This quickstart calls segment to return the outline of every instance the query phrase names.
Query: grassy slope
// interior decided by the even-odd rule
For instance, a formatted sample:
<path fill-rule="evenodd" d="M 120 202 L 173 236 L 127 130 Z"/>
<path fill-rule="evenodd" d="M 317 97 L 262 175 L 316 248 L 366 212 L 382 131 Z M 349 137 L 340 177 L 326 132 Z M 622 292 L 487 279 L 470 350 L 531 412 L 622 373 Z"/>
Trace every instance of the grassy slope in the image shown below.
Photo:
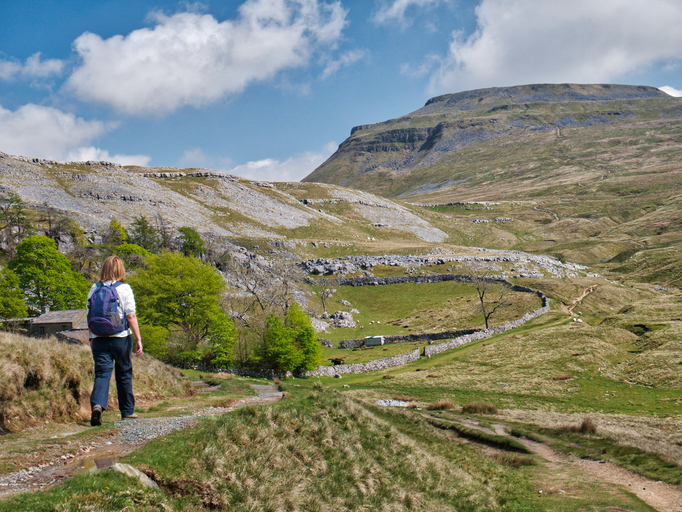
<path fill-rule="evenodd" d="M 290 395 L 283 403 L 263 408 L 246 408 L 213 420 L 205 420 L 198 429 L 176 433 L 149 444 L 125 460 L 143 469 L 161 484 L 162 491 L 144 490 L 133 480 L 105 471 L 92 476 L 78 476 L 49 491 L 16 497 L 0 503 L 0 510 L 55 510 L 78 510 L 88 506 L 103 510 L 146 510 L 155 509 L 195 511 L 211 508 L 238 510 L 444 510 L 597 510 L 609 506 L 635 511 L 653 511 L 625 490 L 587 480 L 584 475 L 565 470 L 561 476 L 544 465 L 511 468 L 495 461 L 502 458 L 481 450 L 475 445 L 454 440 L 445 432 L 430 425 L 418 414 L 372 407 L 318 386 L 312 389 L 287 386 Z M 568 493 L 559 494 L 558 487 L 568 489 Z M 546 496 L 537 492 L 545 488 Z"/>
<path fill-rule="evenodd" d="M 27 427 L 52 422 L 67 422 L 90 416 L 89 398 L 94 378 L 94 367 L 89 347 L 70 345 L 57 342 L 55 338 L 39 339 L 5 333 L 0 333 L 0 428 L 4 431 L 17 431 Z M 143 353 L 139 358 L 133 358 L 135 375 L 134 386 L 136 398 L 141 402 L 175 396 L 182 396 L 191 393 L 191 383 L 180 372 Z M 112 374 L 112 385 L 110 389 L 109 410 L 116 411 L 117 405 Z"/>

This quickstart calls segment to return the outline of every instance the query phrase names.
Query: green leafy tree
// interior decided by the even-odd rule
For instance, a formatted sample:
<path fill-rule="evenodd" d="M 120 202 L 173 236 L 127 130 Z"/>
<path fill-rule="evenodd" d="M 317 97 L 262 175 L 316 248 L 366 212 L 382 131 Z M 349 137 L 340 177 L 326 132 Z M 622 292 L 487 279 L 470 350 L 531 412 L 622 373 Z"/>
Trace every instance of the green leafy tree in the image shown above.
<path fill-rule="evenodd" d="M 300 370 L 312 370 L 319 365 L 322 353 L 321 347 L 317 341 L 315 332 L 308 316 L 296 303 L 292 303 L 283 322 L 275 315 L 271 314 L 267 320 L 267 328 L 263 337 L 263 344 L 255 354 L 262 365 L 280 372 Z"/>
<path fill-rule="evenodd" d="M 105 243 L 109 243 L 118 246 L 125 243 L 129 241 L 129 236 L 126 229 L 121 225 L 117 219 L 112 218 L 109 225 L 109 230 L 104 239 Z"/>
<path fill-rule="evenodd" d="M 220 296 L 225 286 L 223 279 L 212 267 L 195 258 L 187 258 L 178 253 L 165 252 L 157 256 L 152 255 L 146 259 L 146 268 L 138 270 L 128 281 L 135 291 L 138 313 L 142 323 L 169 329 L 168 346 L 175 346 L 173 354 L 169 349 L 168 356 L 170 360 L 178 359 L 180 363 L 207 357 L 210 361 L 214 356 L 214 347 L 222 354 L 223 360 L 231 359 L 232 347 L 236 341 L 234 325 L 219 305 Z"/>
<path fill-rule="evenodd" d="M 28 314 L 26 304 L 24 300 L 24 295 L 20 287 L 19 280 L 15 273 L 6 268 L 0 268 L 0 319 L 19 318 L 25 318 Z"/>
<path fill-rule="evenodd" d="M 145 217 L 142 214 L 140 217 L 136 217 L 133 222 L 132 235 L 129 241 L 142 247 L 148 251 L 153 253 L 157 251 L 161 242 L 157 229 L 153 227 Z"/>
<path fill-rule="evenodd" d="M 267 320 L 267 329 L 264 336 L 263 345 L 257 353 L 261 363 L 265 366 L 279 372 L 294 371 L 301 363 L 302 359 L 300 351 L 294 342 L 291 329 L 287 328 L 281 320 L 275 315 L 271 314 Z"/>
<path fill-rule="evenodd" d="M 301 360 L 296 369 L 299 370 L 313 370 L 319 365 L 322 358 L 322 348 L 320 344 L 317 340 L 317 336 L 309 317 L 295 301 L 290 306 L 285 319 L 285 325 L 293 331 L 293 340 L 297 347 L 301 355 Z"/>
<path fill-rule="evenodd" d="M 216 367 L 225 368 L 232 366 L 234 358 L 234 346 L 237 340 L 237 331 L 233 323 L 227 315 L 224 313 L 213 318 L 211 324 L 209 332 L 209 337 L 211 345 L 211 353 L 213 357 L 210 362 Z"/>
<path fill-rule="evenodd" d="M 188 256 L 200 257 L 204 252 L 204 243 L 197 231 L 189 227 L 182 227 L 177 230 L 180 232 L 179 238 L 182 242 L 182 252 Z"/>
<path fill-rule="evenodd" d="M 36 235 L 32 235 L 19 243 L 16 249 L 16 256 L 9 262 L 8 267 L 17 275 L 21 287 L 26 295 L 28 306 L 40 310 L 45 307 L 55 310 L 73 309 L 82 308 L 85 303 L 90 284 L 82 275 L 72 271 L 69 261 L 63 254 L 58 251 L 56 242 L 48 237 Z"/>
<path fill-rule="evenodd" d="M 152 254 L 145 249 L 135 244 L 127 243 L 123 243 L 114 249 L 114 254 L 122 258 L 125 263 L 127 269 L 135 269 L 144 265 L 144 259 Z"/>
<path fill-rule="evenodd" d="M 141 336 L 144 341 L 144 352 L 160 360 L 166 360 L 168 356 L 168 346 L 167 344 L 169 332 L 166 328 L 143 323 L 139 325 Z"/>
<path fill-rule="evenodd" d="M 13 192 L 9 192 L 5 195 L 0 195 L 0 234 L 5 243 L 11 257 L 14 256 L 17 243 L 34 232 L 26 211 L 26 204 L 19 195 Z"/>

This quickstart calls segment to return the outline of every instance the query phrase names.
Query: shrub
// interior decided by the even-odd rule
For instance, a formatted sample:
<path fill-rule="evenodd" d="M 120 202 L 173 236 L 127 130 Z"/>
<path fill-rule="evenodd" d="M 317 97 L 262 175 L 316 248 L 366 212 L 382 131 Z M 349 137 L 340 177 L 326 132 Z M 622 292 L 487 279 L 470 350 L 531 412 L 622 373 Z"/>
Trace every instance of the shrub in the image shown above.
<path fill-rule="evenodd" d="M 396 377 L 393 375 L 383 375 L 382 379 L 393 379 Z"/>
<path fill-rule="evenodd" d="M 462 412 L 472 414 L 498 414 L 498 409 L 494 404 L 487 402 L 473 402 L 462 407 Z"/>

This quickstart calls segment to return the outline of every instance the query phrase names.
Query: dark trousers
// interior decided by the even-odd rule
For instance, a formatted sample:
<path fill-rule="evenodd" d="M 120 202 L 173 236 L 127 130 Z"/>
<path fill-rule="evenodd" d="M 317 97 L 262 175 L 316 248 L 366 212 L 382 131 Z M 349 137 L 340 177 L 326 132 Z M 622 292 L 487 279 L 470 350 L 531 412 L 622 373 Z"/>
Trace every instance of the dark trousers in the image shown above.
<path fill-rule="evenodd" d="M 132 386 L 133 370 L 131 357 L 132 353 L 132 335 L 125 337 L 97 337 L 92 340 L 92 352 L 94 361 L 95 377 L 93 389 L 90 400 L 91 406 L 100 405 L 104 411 L 107 406 L 111 374 L 115 365 L 115 376 L 119 406 L 122 417 L 131 416 L 134 412 L 135 403 Z"/>

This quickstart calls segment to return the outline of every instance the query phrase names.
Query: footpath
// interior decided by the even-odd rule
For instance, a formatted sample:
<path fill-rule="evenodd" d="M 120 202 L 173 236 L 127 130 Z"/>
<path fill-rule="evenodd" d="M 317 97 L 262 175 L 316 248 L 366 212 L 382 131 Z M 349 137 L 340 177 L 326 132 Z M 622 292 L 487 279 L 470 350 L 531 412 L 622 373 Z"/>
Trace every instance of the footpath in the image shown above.
<path fill-rule="evenodd" d="M 275 385 L 264 385 L 250 384 L 257 396 L 232 400 L 224 406 L 206 406 L 196 409 L 180 406 L 173 407 L 176 416 L 144 417 L 107 424 L 103 427 L 91 427 L 85 422 L 60 426 L 57 431 L 43 427 L 30 429 L 7 441 L 2 440 L 1 452 L 25 452 L 29 445 L 35 452 L 24 455 L 24 460 L 33 456 L 36 460 L 35 464 L 14 472 L 0 475 L 0 499 L 16 494 L 44 490 L 79 473 L 98 471 L 110 467 L 122 458 L 152 440 L 177 430 L 196 426 L 202 417 L 220 415 L 247 406 L 270 404 L 282 399 L 283 395 Z M 201 382 L 194 382 L 202 394 L 216 390 Z M 62 442 L 62 439 L 76 435 L 76 440 Z M 85 436 L 77 436 L 83 432 Z"/>

